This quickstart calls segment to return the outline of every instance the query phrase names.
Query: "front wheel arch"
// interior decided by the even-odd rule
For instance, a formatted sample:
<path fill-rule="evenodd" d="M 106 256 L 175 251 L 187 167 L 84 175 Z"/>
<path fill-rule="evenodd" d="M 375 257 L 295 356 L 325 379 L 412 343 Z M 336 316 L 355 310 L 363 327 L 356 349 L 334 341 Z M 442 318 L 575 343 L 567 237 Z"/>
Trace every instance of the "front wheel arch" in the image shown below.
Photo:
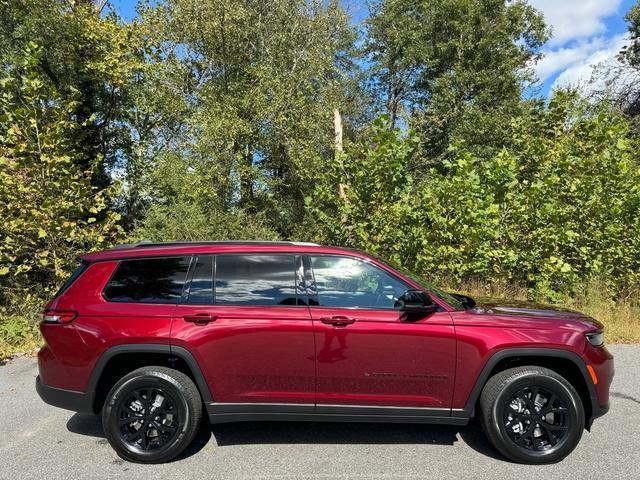
<path fill-rule="evenodd" d="M 456 415 L 472 417 L 477 410 L 481 392 L 489 379 L 504 370 L 520 366 L 538 366 L 550 369 L 568 380 L 577 391 L 582 402 L 585 413 L 585 428 L 589 429 L 592 421 L 593 412 L 598 406 L 598 400 L 594 385 L 591 381 L 584 361 L 576 353 L 566 350 L 554 348 L 511 348 L 497 351 L 488 359 L 480 373 L 462 411 Z"/>

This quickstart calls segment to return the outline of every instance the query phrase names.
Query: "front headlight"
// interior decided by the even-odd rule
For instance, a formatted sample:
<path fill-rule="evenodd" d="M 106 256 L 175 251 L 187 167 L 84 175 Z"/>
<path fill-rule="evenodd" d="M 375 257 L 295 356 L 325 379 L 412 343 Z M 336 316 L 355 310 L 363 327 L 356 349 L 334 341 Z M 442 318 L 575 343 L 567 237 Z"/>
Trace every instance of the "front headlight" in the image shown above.
<path fill-rule="evenodd" d="M 595 332 L 587 333 L 586 336 L 587 340 L 591 343 L 591 345 L 595 347 L 599 347 L 603 345 L 604 343 L 604 332 L 602 331 L 599 331 Z"/>

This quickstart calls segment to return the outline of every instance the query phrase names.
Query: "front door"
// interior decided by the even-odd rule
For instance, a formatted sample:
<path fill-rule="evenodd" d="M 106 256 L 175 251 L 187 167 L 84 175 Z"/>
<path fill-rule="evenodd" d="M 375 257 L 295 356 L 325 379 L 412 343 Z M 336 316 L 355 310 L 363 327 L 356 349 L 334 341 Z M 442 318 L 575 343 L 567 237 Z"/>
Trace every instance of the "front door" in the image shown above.
<path fill-rule="evenodd" d="M 308 284 L 312 290 L 310 311 L 314 322 L 317 370 L 317 412 L 322 413 L 396 414 L 388 407 L 405 407 L 405 411 L 431 411 L 448 416 L 450 410 L 455 368 L 455 336 L 451 316 L 444 310 L 425 316 L 408 316 L 393 308 L 395 300 L 411 286 L 372 262 L 348 256 L 310 256 L 305 259 L 310 268 Z M 363 410 L 362 406 L 379 407 Z M 358 407 L 350 409 L 344 406 Z"/>
<path fill-rule="evenodd" d="M 296 290 L 301 287 L 295 277 L 302 274 L 300 258 L 293 255 L 269 254 L 225 254 L 213 256 L 199 256 L 187 282 L 183 302 L 177 307 L 172 326 L 172 343 L 189 349 L 197 358 L 216 404 L 307 404 L 312 410 L 315 399 L 315 374 L 313 326 L 304 296 Z M 222 405 L 234 412 L 234 405 Z"/>

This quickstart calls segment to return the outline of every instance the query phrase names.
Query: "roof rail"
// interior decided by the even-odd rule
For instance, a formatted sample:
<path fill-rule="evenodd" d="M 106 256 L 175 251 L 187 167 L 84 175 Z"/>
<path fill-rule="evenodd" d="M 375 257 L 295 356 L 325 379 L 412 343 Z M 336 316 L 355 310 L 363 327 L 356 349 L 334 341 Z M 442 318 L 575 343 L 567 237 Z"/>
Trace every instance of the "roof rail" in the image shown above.
<path fill-rule="evenodd" d="M 242 244 L 265 245 L 286 245 L 309 246 L 319 246 L 319 244 L 310 242 L 280 241 L 243 240 L 231 240 L 209 241 L 184 241 L 162 242 L 153 242 L 149 240 L 143 240 L 136 243 L 122 244 L 112 247 L 116 249 L 137 248 L 171 246 L 192 245 L 227 245 Z"/>

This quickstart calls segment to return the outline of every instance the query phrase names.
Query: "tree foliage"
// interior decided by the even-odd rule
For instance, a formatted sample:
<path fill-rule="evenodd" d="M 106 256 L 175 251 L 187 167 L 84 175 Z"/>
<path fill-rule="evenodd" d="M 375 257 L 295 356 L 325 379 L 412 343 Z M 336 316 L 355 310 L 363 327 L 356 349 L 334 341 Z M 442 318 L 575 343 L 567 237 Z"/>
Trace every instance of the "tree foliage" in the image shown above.
<path fill-rule="evenodd" d="M 120 239 L 285 239 L 314 240 L 362 248 L 416 269 L 430 278 L 457 281 L 469 279 L 524 284 L 533 294 L 552 299 L 595 277 L 617 292 L 640 286 L 640 257 L 637 86 L 625 74 L 611 78 L 613 94 L 588 104 L 577 92 L 558 92 L 551 98 L 524 97 L 523 91 L 535 80 L 532 69 L 549 34 L 541 14 L 523 0 L 376 0 L 361 31 L 338 0 L 167 0 L 139 3 L 136 17 L 128 22 L 119 17 L 108 0 L 0 0 L 1 115 L 0 119 L 0 280 L 2 291 L 51 289 L 67 275 L 76 253 L 109 246 Z M 638 6 L 629 11 L 630 45 L 619 55 L 623 66 L 638 78 Z M 334 110 L 338 109 L 345 124 L 334 130 Z M 334 131 L 345 132 L 341 143 Z"/>
<path fill-rule="evenodd" d="M 571 92 L 559 92 L 552 98 L 548 107 L 540 106 L 513 120 L 513 147 L 503 149 L 489 157 L 480 157 L 459 146 L 452 145 L 444 170 L 432 167 L 421 182 L 407 168 L 418 150 L 416 134 L 403 135 L 398 129 L 389 131 L 386 122 L 378 121 L 369 140 L 349 151 L 344 159 L 334 162 L 325 183 L 319 185 L 308 201 L 311 217 L 307 224 L 320 226 L 314 230 L 319 241 L 348 245 L 368 250 L 414 268 L 428 277 L 457 281 L 478 277 L 488 280 L 512 282 L 528 286 L 532 291 L 552 299 L 557 292 L 569 292 L 587 278 L 606 278 L 612 288 L 622 291 L 640 281 L 640 171 L 635 144 L 629 139 L 627 122 L 602 108 L 593 109 Z M 347 198 L 343 201 L 335 196 L 336 183 L 348 178 Z"/>
<path fill-rule="evenodd" d="M 376 3 L 369 24 L 367 50 L 373 63 L 373 72 L 387 104 L 392 128 L 399 110 L 404 106 L 409 124 L 420 136 L 426 157 L 437 157 L 445 153 L 452 142 L 463 141 L 476 150 L 499 147 L 508 141 L 510 117 L 519 113 L 523 105 L 522 94 L 524 82 L 533 80 L 531 65 L 540 55 L 539 49 L 549 36 L 541 14 L 522 0 L 385 0 Z"/>
<path fill-rule="evenodd" d="M 70 94 L 64 100 L 40 68 L 42 50 L 30 43 L 24 55 L 0 82 L 2 92 L 0 99 L 0 214 L 3 220 L 0 226 L 0 278 L 3 286 L 0 299 L 6 299 L 11 288 L 28 290 L 39 285 L 49 287 L 58 283 L 66 277 L 79 252 L 96 249 L 110 245 L 119 238 L 118 214 L 108 210 L 110 192 L 91 185 L 92 170 L 82 170 L 76 159 L 79 154 L 75 148 L 75 133 L 80 126 L 73 116 L 78 103 Z"/>

